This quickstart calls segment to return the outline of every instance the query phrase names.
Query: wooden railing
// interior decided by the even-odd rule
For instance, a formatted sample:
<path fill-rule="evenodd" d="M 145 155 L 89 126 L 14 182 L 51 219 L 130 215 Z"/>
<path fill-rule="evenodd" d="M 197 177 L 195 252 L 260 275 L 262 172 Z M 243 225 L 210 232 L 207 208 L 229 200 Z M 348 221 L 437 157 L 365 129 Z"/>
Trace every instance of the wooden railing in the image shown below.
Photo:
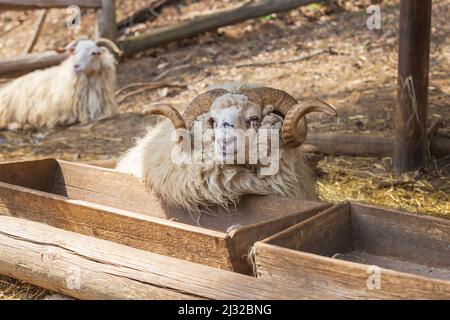
<path fill-rule="evenodd" d="M 66 8 L 72 5 L 78 6 L 81 8 L 90 8 L 97 9 L 97 29 L 96 27 L 97 36 L 101 37 L 105 37 L 114 41 L 116 40 L 116 32 L 117 28 L 116 24 L 115 5 L 115 0 L 0 0 L 0 9 L 13 10 L 39 9 L 60 8 Z"/>

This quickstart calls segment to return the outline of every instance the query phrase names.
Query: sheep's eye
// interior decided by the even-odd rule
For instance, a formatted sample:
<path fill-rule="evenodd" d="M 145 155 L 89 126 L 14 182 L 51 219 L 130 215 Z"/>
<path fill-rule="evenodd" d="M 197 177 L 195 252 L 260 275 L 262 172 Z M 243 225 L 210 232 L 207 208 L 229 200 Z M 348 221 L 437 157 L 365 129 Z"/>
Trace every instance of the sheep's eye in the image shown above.
<path fill-rule="evenodd" d="M 98 52 L 92 52 L 92 55 L 95 56 L 99 56 L 100 54 L 99 50 Z"/>
<path fill-rule="evenodd" d="M 212 117 L 208 119 L 208 123 L 209 122 L 212 127 L 215 123 L 216 122 L 214 118 L 213 119 Z"/>
<path fill-rule="evenodd" d="M 252 118 L 251 116 L 247 122 L 249 126 L 250 124 L 254 127 L 258 126 L 259 124 L 259 117 L 257 116 L 252 116 Z"/>

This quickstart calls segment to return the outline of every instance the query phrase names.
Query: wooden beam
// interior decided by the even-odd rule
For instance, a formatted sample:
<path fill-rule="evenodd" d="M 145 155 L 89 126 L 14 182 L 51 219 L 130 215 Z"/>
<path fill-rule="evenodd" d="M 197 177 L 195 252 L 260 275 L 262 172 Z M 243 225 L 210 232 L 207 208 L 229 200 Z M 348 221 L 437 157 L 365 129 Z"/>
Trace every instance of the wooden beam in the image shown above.
<path fill-rule="evenodd" d="M 112 242 L 101 240 L 56 228 L 43 224 L 7 216 L 0 216 L 0 273 L 57 292 L 80 299 L 244 299 L 301 299 L 334 298 L 329 294 L 323 296 L 300 289 L 294 290 L 279 284 L 231 272 L 192 263 L 132 248 Z"/>
<path fill-rule="evenodd" d="M 39 10 L 41 11 L 37 13 L 37 19 L 33 27 L 33 31 L 32 36 L 27 44 L 25 48 L 24 53 L 27 54 L 32 52 L 34 47 L 36 44 L 40 33 L 44 24 L 47 14 L 47 9 Z"/>
<path fill-rule="evenodd" d="M 96 28 L 96 34 L 98 38 L 106 38 L 115 41 L 117 34 L 116 11 L 115 0 L 101 0 L 102 8 L 97 11 Z"/>
<path fill-rule="evenodd" d="M 42 69 L 59 64 L 69 56 L 66 54 L 60 54 L 54 51 L 48 51 L 44 52 L 22 55 L 16 57 L 0 61 L 0 78 L 5 78 L 16 77 L 32 71 L 38 69 Z"/>
<path fill-rule="evenodd" d="M 147 6 L 139 10 L 134 12 L 131 16 L 125 18 L 118 22 L 117 23 L 117 29 L 119 32 L 126 28 L 138 23 L 146 22 L 155 20 L 158 16 L 162 8 L 169 5 L 172 5 L 176 2 L 172 0 L 152 0 Z"/>
<path fill-rule="evenodd" d="M 52 8 L 63 8 L 68 7 L 72 5 L 76 5 L 83 8 L 101 8 L 101 0 L 0 0 L 0 9 L 15 10 L 35 9 Z"/>
<path fill-rule="evenodd" d="M 129 56 L 141 51 L 166 44 L 170 42 L 190 37 L 205 32 L 215 30 L 218 28 L 256 18 L 269 14 L 291 10 L 303 5 L 315 2 L 322 2 L 315 0 L 262 0 L 255 3 L 246 4 L 237 8 L 218 12 L 213 14 L 200 17 L 192 20 L 179 23 L 168 27 L 155 29 L 141 35 L 131 37 L 120 42 L 126 56 Z"/>
<path fill-rule="evenodd" d="M 425 164 L 427 155 L 427 118 L 428 96 L 429 64 L 430 39 L 431 29 L 431 0 L 402 0 L 400 7 L 400 29 L 399 52 L 398 81 L 396 124 L 394 155 L 394 170 L 399 173 L 416 170 Z"/>
<path fill-rule="evenodd" d="M 381 134 L 346 134 L 324 133 L 310 133 L 307 138 L 306 144 L 310 144 L 316 147 L 318 151 L 325 154 L 344 155 L 368 157 L 391 157 L 394 153 L 394 139 L 389 136 Z M 435 136 L 430 139 L 430 151 L 433 156 L 440 157 L 450 154 L 450 139 L 437 136 Z"/>

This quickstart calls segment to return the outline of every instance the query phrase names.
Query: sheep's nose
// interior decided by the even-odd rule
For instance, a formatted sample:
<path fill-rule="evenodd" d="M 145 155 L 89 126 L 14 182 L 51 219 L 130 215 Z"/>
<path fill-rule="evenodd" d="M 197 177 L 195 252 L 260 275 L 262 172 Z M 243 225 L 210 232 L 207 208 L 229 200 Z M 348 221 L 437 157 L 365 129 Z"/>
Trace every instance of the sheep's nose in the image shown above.
<path fill-rule="evenodd" d="M 77 72 L 83 71 L 82 70 L 82 69 L 80 65 L 79 64 L 75 64 L 74 66 L 74 70 Z"/>
<path fill-rule="evenodd" d="M 221 127 L 226 129 L 228 128 L 232 128 L 236 127 L 234 125 L 227 122 L 223 122 L 221 125 Z"/>

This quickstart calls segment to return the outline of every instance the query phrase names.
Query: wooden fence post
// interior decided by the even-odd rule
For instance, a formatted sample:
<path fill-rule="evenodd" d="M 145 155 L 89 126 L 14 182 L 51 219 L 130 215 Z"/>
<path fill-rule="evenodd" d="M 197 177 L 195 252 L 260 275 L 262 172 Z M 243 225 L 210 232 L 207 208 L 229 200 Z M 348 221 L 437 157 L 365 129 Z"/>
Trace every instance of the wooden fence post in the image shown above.
<path fill-rule="evenodd" d="M 398 173 L 416 170 L 425 164 L 427 155 L 427 118 L 428 96 L 429 64 L 430 39 L 431 29 L 431 6 L 432 0 L 402 0 L 400 7 L 400 29 L 399 52 L 397 104 L 396 117 L 396 127 L 394 147 L 394 169 Z"/>
<path fill-rule="evenodd" d="M 109 39 L 116 42 L 117 29 L 116 18 L 116 13 L 115 0 L 101 0 L 102 8 L 97 11 L 97 16 L 96 35 L 99 39 L 100 37 Z"/>

